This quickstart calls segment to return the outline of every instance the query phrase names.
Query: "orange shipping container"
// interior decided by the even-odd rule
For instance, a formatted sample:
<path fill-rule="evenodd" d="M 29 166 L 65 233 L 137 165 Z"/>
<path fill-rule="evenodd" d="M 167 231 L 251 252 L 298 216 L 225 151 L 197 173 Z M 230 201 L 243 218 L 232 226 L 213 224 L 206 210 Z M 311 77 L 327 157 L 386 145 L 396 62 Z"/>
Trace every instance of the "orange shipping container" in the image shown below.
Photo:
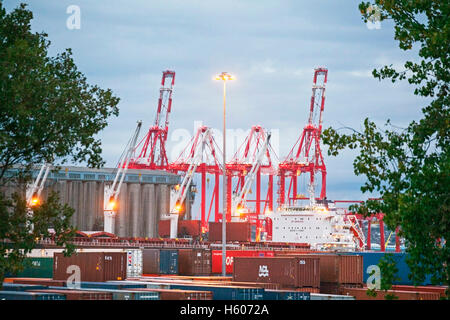
<path fill-rule="evenodd" d="M 320 259 L 320 280 L 322 283 L 339 284 L 356 284 L 363 285 L 363 257 L 356 255 L 346 255 L 324 254 L 301 254 L 292 256 L 307 257 L 315 257 Z"/>
<path fill-rule="evenodd" d="M 125 280 L 127 268 L 126 261 L 126 252 L 86 252 L 84 253 L 76 253 L 69 257 L 65 257 L 62 253 L 54 253 L 53 276 L 53 280 L 66 280 L 77 271 L 72 267 L 76 265 L 79 269 L 80 281 L 102 282 L 110 280 Z"/>
<path fill-rule="evenodd" d="M 356 300 L 386 300 L 384 295 L 388 294 L 392 294 L 398 297 L 398 300 L 440 300 L 440 294 L 438 293 L 427 292 L 407 291 L 388 290 L 386 294 L 383 290 L 376 290 L 376 297 L 368 296 L 367 293 L 368 288 L 352 288 L 342 287 L 340 294 L 354 296 Z"/>

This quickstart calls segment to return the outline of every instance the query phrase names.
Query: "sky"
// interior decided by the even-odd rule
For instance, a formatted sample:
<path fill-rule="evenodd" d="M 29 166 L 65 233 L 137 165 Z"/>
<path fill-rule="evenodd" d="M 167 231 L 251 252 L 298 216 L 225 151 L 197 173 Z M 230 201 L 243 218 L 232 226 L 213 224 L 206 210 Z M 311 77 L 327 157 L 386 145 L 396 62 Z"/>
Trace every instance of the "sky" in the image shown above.
<path fill-rule="evenodd" d="M 371 76 L 372 69 L 388 64 L 401 67 L 406 60 L 414 58 L 414 52 L 403 52 L 395 41 L 392 22 L 384 21 L 376 28 L 370 27 L 363 22 L 358 7 L 360 1 L 322 0 L 311 1 L 293 0 L 202 1 L 198 0 L 37 0 L 21 1 L 10 0 L 2 2 L 9 11 L 23 1 L 34 14 L 33 31 L 46 32 L 51 43 L 50 56 L 72 47 L 75 62 L 91 84 L 110 89 L 120 98 L 120 116 L 110 119 L 108 127 L 99 134 L 107 167 L 115 166 L 138 121 L 143 120 L 142 136 L 154 121 L 162 72 L 168 69 L 176 71 L 168 144 L 169 156 L 173 161 L 185 141 L 180 140 L 180 133 L 192 133 L 196 121 L 218 130 L 222 129 L 222 85 L 212 78 L 224 70 L 237 78 L 227 86 L 227 128 L 232 132 L 248 130 L 252 125 L 260 125 L 277 133 L 276 150 L 280 159 L 286 156 L 300 135 L 307 120 L 314 68 L 325 66 L 328 70 L 323 128 L 351 127 L 358 130 L 366 116 L 381 125 L 389 118 L 395 126 L 404 127 L 413 119 L 418 119 L 425 100 L 413 95 L 413 88 L 406 83 L 393 83 L 388 80 L 380 81 Z M 346 151 L 335 157 L 329 157 L 323 149 L 327 170 L 327 194 L 329 199 L 367 199 L 358 189 L 365 178 L 354 176 L 352 164 L 356 152 Z M 79 28 L 73 28 L 73 11 L 67 10 L 74 5 L 79 9 Z M 231 156 L 239 143 L 227 143 L 227 154 Z M 220 145 L 222 138 L 215 137 Z"/>

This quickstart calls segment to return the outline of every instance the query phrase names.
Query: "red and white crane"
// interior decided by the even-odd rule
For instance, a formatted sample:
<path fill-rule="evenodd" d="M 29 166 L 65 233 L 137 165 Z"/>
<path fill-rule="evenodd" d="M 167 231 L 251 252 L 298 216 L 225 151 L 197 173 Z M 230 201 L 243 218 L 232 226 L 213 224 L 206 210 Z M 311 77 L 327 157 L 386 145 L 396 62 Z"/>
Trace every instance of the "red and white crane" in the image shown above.
<path fill-rule="evenodd" d="M 114 233 L 115 225 L 115 220 L 117 205 L 117 199 L 120 193 L 121 187 L 129 167 L 129 163 L 132 155 L 135 148 L 136 142 L 141 128 L 142 122 L 138 120 L 137 126 L 122 155 L 120 159 L 116 174 L 112 184 L 104 186 L 104 231 L 110 233 Z"/>
<path fill-rule="evenodd" d="M 297 141 L 286 158 L 279 164 L 278 177 L 279 175 L 278 186 L 278 206 L 280 207 L 289 203 L 293 203 L 297 200 L 309 199 L 303 195 L 297 195 L 298 185 L 298 177 L 304 173 L 309 173 L 309 198 L 311 202 L 315 201 L 314 191 L 316 182 L 315 177 L 317 172 L 321 172 L 322 180 L 321 189 L 319 199 L 324 199 L 326 196 L 326 168 L 322 154 L 320 144 L 320 139 L 322 128 L 323 115 L 325 99 L 325 89 L 328 71 L 326 68 L 317 68 L 314 72 L 312 91 L 312 95 L 310 103 L 308 123 L 304 128 L 302 134 Z M 289 188 L 286 200 L 285 184 L 286 178 L 290 178 Z"/>
<path fill-rule="evenodd" d="M 142 140 L 138 144 L 134 153 L 136 157 L 130 160 L 129 168 L 134 169 L 168 170 L 168 159 L 165 145 L 167 140 L 169 125 L 169 117 L 172 107 L 172 97 L 175 81 L 175 71 L 167 70 L 163 72 L 161 83 L 160 93 L 158 101 L 157 111 L 154 123 Z M 139 153 L 136 152 L 139 147 L 140 149 Z"/>
<path fill-rule="evenodd" d="M 245 181 L 240 191 L 236 192 L 232 197 L 231 216 L 231 221 L 238 221 L 247 220 L 248 217 L 244 217 L 245 213 L 249 213 L 249 210 L 246 204 L 246 200 L 247 196 L 251 189 L 252 185 L 260 171 L 265 156 L 266 156 L 269 146 L 270 139 L 271 135 L 270 132 L 263 138 L 262 145 L 257 154 L 250 167 L 249 172 L 245 176 Z"/>
<path fill-rule="evenodd" d="M 213 137 L 212 129 L 205 126 L 199 126 L 194 136 L 189 143 L 173 163 L 169 165 L 169 170 L 175 173 L 184 172 L 183 182 L 174 188 L 171 199 L 171 214 L 179 214 L 183 209 L 184 202 L 188 191 L 192 183 L 192 179 L 196 173 L 200 173 L 201 177 L 201 219 L 202 231 L 206 232 L 211 211 L 213 199 L 215 200 L 216 214 L 216 219 L 218 219 L 219 189 L 219 176 L 222 171 L 217 152 L 220 150 Z M 215 184 L 211 206 L 207 217 L 206 215 L 206 174 L 215 174 Z M 175 228 L 175 226 L 171 224 L 171 227 Z M 176 233 L 176 229 L 171 231 Z"/>

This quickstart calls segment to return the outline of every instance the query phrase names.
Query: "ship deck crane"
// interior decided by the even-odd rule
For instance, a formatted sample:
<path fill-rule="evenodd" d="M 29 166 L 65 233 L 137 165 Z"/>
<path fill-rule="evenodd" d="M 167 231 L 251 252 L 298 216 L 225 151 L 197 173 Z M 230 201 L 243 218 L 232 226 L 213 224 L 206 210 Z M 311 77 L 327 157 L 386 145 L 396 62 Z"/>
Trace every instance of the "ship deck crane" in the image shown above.
<path fill-rule="evenodd" d="M 132 137 L 128 143 L 119 161 L 118 169 L 112 184 L 110 185 L 105 185 L 104 190 L 104 231 L 110 233 L 114 233 L 115 225 L 115 220 L 117 205 L 117 199 L 128 168 L 130 159 L 135 148 L 136 142 L 141 128 L 142 122 L 138 121 L 136 129 Z"/>

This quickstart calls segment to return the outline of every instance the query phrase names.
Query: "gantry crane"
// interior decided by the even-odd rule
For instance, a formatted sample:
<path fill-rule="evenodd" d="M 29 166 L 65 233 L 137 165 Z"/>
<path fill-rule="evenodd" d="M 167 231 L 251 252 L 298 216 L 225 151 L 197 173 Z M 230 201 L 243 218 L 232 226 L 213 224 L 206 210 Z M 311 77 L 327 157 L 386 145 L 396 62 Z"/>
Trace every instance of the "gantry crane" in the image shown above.
<path fill-rule="evenodd" d="M 255 179 L 261 167 L 263 159 L 266 155 L 269 145 L 271 134 L 270 132 L 263 138 L 266 138 L 262 141 L 262 145 L 251 166 L 250 170 L 246 176 L 245 182 L 240 191 L 233 196 L 232 200 L 231 213 L 231 217 L 232 221 L 241 221 L 243 217 L 240 217 L 249 211 L 245 204 L 246 198 Z"/>
<path fill-rule="evenodd" d="M 294 202 L 297 200 L 309 199 L 306 197 L 297 195 L 297 178 L 303 173 L 308 172 L 310 176 L 309 187 L 310 201 L 315 202 L 314 188 L 315 186 L 315 176 L 317 172 L 321 172 L 322 180 L 320 195 L 319 199 L 323 200 L 326 196 L 326 168 L 322 154 L 320 144 L 320 139 L 322 128 L 323 115 L 325 99 L 325 89 L 328 71 L 326 68 L 316 68 L 314 73 L 308 122 L 301 135 L 285 160 L 279 164 L 278 197 L 278 206 L 280 207 L 290 202 Z M 291 177 L 290 182 L 287 200 L 285 197 L 285 181 L 286 177 Z"/>
<path fill-rule="evenodd" d="M 127 172 L 132 154 L 135 148 L 136 142 L 141 128 L 142 122 L 138 121 L 136 129 L 132 137 L 125 148 L 124 152 L 119 160 L 119 165 L 114 179 L 111 185 L 105 185 L 104 190 L 104 231 L 110 233 L 114 233 L 115 227 L 115 220 L 117 205 L 117 199 L 119 195 L 121 188 L 123 182 Z"/>
<path fill-rule="evenodd" d="M 183 209 L 183 204 L 185 200 L 193 178 L 198 168 L 203 162 L 203 158 L 206 147 L 209 147 L 213 153 L 215 152 L 213 136 L 212 135 L 212 129 L 201 125 L 198 129 L 195 137 L 192 142 L 189 152 L 186 156 L 186 158 L 181 159 L 170 165 L 174 168 L 185 171 L 185 173 L 181 184 L 175 186 L 171 191 L 170 210 L 168 214 L 160 216 L 162 220 L 170 220 L 170 238 L 176 238 L 177 234 L 178 218 L 179 220 L 180 213 Z M 182 167 L 188 165 L 187 169 Z M 202 221 L 202 224 L 207 223 Z"/>
<path fill-rule="evenodd" d="M 138 149 L 142 145 L 137 157 L 130 160 L 129 167 L 133 169 L 149 169 L 168 170 L 168 159 L 165 145 L 167 138 L 169 126 L 169 117 L 172 107 L 172 96 L 175 80 L 175 71 L 165 70 L 162 76 L 160 92 L 155 120 L 153 125 L 148 132 L 135 148 Z"/>

